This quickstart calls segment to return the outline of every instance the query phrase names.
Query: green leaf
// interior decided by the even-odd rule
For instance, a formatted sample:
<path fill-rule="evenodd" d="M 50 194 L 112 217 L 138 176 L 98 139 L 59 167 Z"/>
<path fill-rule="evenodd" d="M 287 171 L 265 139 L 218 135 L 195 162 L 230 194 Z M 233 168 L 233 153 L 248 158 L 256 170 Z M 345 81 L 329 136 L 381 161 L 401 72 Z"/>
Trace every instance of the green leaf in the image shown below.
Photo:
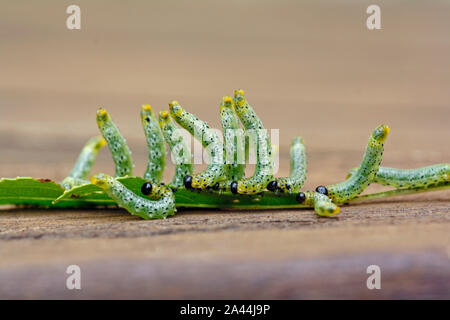
<path fill-rule="evenodd" d="M 14 204 L 33 205 L 49 207 L 77 207 L 94 206 L 113 205 L 116 203 L 110 198 L 97 186 L 90 184 L 75 187 L 66 191 L 56 182 L 47 179 L 19 178 L 13 179 L 0 179 L 0 204 Z M 229 192 L 219 192 L 211 190 L 202 191 L 202 192 L 180 188 L 175 193 L 176 207 L 203 208 L 270 209 L 304 207 L 296 202 L 294 195 L 286 194 L 275 194 L 271 192 L 265 192 L 260 195 L 236 195 Z M 141 187 L 146 180 L 139 177 L 124 177 L 117 179 L 122 183 L 130 190 L 139 195 Z"/>
<path fill-rule="evenodd" d="M 52 201 L 63 193 L 63 189 L 59 184 L 47 179 L 37 179 L 25 177 L 19 177 L 15 179 L 4 178 L 0 179 L 0 204 L 24 204 L 48 206 L 52 206 Z"/>

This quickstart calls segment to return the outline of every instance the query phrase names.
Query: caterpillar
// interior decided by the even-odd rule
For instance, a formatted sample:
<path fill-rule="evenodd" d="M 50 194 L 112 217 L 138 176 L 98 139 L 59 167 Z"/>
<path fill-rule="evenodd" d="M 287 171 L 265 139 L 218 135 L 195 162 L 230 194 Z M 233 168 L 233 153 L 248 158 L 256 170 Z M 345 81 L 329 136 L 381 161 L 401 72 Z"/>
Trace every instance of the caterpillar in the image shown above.
<path fill-rule="evenodd" d="M 264 129 L 262 122 L 253 109 L 248 103 L 245 97 L 245 92 L 240 89 L 235 91 L 234 98 L 235 106 L 235 110 L 245 129 L 247 134 L 250 133 L 255 137 L 256 155 L 256 166 L 255 171 L 252 177 L 242 179 L 237 181 L 233 181 L 230 186 L 231 191 L 236 194 L 256 194 L 262 191 L 274 180 L 273 171 L 272 146 L 271 146 L 267 130 Z"/>
<path fill-rule="evenodd" d="M 89 183 L 88 179 L 93 165 L 97 157 L 99 150 L 104 147 L 106 143 L 105 139 L 101 136 L 97 136 L 88 140 L 77 159 L 75 164 L 69 174 L 61 183 L 62 187 L 68 190 L 74 187 Z"/>
<path fill-rule="evenodd" d="M 316 191 L 329 196 L 335 203 L 343 203 L 357 196 L 372 182 L 375 175 L 376 174 L 381 163 L 384 149 L 384 142 L 388 135 L 390 130 L 387 125 L 380 125 L 375 129 L 370 137 L 362 162 L 356 173 L 348 179 L 341 183 L 330 185 L 326 187 L 322 186 L 317 187 Z"/>
<path fill-rule="evenodd" d="M 245 175 L 246 150 L 243 130 L 240 129 L 239 119 L 234 110 L 235 108 L 233 99 L 228 96 L 222 98 L 220 106 L 220 114 L 224 140 L 225 150 L 225 173 L 228 184 L 232 182 L 232 181 L 242 179 Z"/>
<path fill-rule="evenodd" d="M 330 217 L 335 215 L 340 212 L 340 208 L 335 204 L 332 201 L 327 195 L 320 193 L 316 191 L 309 191 L 305 192 L 300 192 L 296 195 L 296 199 L 298 203 L 307 205 L 308 206 L 312 206 L 317 214 L 321 216 L 325 216 Z"/>
<path fill-rule="evenodd" d="M 170 185 L 176 188 L 184 186 L 184 178 L 187 176 L 191 176 L 193 172 L 192 155 L 179 129 L 170 116 L 168 111 L 164 110 L 159 113 L 159 123 L 163 136 L 169 147 L 173 156 L 175 164 L 175 172 Z"/>
<path fill-rule="evenodd" d="M 301 137 L 297 137 L 291 142 L 290 153 L 290 177 L 279 178 L 275 179 L 276 182 L 275 187 L 273 184 L 269 184 L 268 189 L 271 191 L 275 191 L 279 190 L 283 192 L 298 193 L 302 187 L 306 179 L 306 170 L 307 166 L 306 159 L 306 152 L 303 140 Z"/>
<path fill-rule="evenodd" d="M 380 167 L 373 179 L 372 182 L 387 186 L 391 186 L 397 188 L 426 188 L 433 185 L 437 185 L 444 182 L 450 182 L 450 164 L 446 163 L 447 164 L 438 164 L 416 169 L 400 169 L 385 167 Z M 349 172 L 348 178 L 356 174 L 358 168 L 354 168 Z"/>
<path fill-rule="evenodd" d="M 118 205 L 126 210 L 133 215 L 136 215 L 144 219 L 154 219 L 165 218 L 170 215 L 173 215 L 176 211 L 174 196 L 171 190 L 163 186 L 159 186 L 155 184 L 147 183 L 146 188 L 142 188 L 143 193 L 147 195 L 151 193 L 159 199 L 155 200 L 150 200 L 137 195 L 125 187 L 123 184 L 112 177 L 101 173 L 91 177 L 91 183 L 103 189 Z"/>
<path fill-rule="evenodd" d="M 144 179 L 137 177 L 123 177 L 132 173 L 133 165 L 130 151 L 123 137 L 107 112 L 103 109 L 98 110 L 96 119 L 103 136 L 90 139 L 83 148 L 71 172 L 60 184 L 67 190 L 59 195 L 58 190 L 53 190 L 58 197 L 49 203 L 48 192 L 55 184 L 49 183 L 44 194 L 39 194 L 36 199 L 31 196 L 43 188 L 32 188 L 30 193 L 18 199 L 15 191 L 9 186 L 24 183 L 20 188 L 29 188 L 30 184 L 48 182 L 30 178 L 0 179 L 2 185 L 1 204 L 41 204 L 47 206 L 64 203 L 63 207 L 74 207 L 88 205 L 108 205 L 115 203 L 133 214 L 145 219 L 164 218 L 175 213 L 177 205 L 187 207 L 261 209 L 312 207 L 318 215 L 328 217 L 336 215 L 341 211 L 337 204 L 383 198 L 394 195 L 446 189 L 450 188 L 450 164 L 441 164 L 413 170 L 406 170 L 380 167 L 385 142 L 390 128 L 385 125 L 378 126 L 370 137 L 361 165 L 350 173 L 349 178 L 343 182 L 331 185 L 317 187 L 315 191 L 301 191 L 306 175 L 306 154 L 303 140 L 299 137 L 295 138 L 290 146 L 291 166 L 289 177 L 273 179 L 273 156 L 276 149 L 270 143 L 268 135 L 260 120 L 245 98 L 243 90 L 236 90 L 234 98 L 224 97 L 219 105 L 225 145 L 220 141 L 219 137 L 207 124 L 185 110 L 174 100 L 169 105 L 170 111 L 161 111 L 157 119 L 149 105 L 141 108 L 141 118 L 149 149 L 149 157 Z M 193 176 L 192 156 L 181 134 L 176 122 L 198 139 L 202 138 L 203 146 L 208 150 L 211 161 L 206 170 Z M 107 142 L 116 166 L 115 178 L 104 174 L 93 175 L 90 180 L 92 187 L 87 179 L 99 151 Z M 257 164 L 254 174 L 249 179 L 243 176 L 248 153 L 249 139 L 256 133 Z M 160 184 L 164 169 L 165 143 L 168 144 L 176 165 L 174 177 L 168 186 Z M 393 186 L 400 189 L 358 196 L 372 182 Z M 239 120 L 244 128 L 244 138 L 237 138 L 227 134 L 226 130 L 239 130 Z M 236 161 L 243 148 L 246 159 L 243 164 Z M 196 194 L 186 188 L 197 188 Z M 224 157 L 233 159 L 229 164 Z"/>
<path fill-rule="evenodd" d="M 223 148 L 222 144 L 217 133 L 210 128 L 208 124 L 182 108 L 177 101 L 173 100 L 169 105 L 170 114 L 176 122 L 190 133 L 198 140 L 202 143 L 203 147 L 207 150 L 209 157 L 209 165 L 203 172 L 190 176 L 186 176 L 184 179 L 184 184 L 186 188 L 200 189 L 203 190 L 213 186 L 219 181 L 224 179 Z"/>
<path fill-rule="evenodd" d="M 150 105 L 143 105 L 141 111 L 141 119 L 147 143 L 149 153 L 148 154 L 148 162 L 146 170 L 144 174 L 144 178 L 158 184 L 162 179 L 165 166 L 166 150 L 163 135 L 158 121 Z"/>
<path fill-rule="evenodd" d="M 110 116 L 105 109 L 101 108 L 97 111 L 97 123 L 98 127 L 107 143 L 109 148 L 112 155 L 113 160 L 115 164 L 115 177 L 121 177 L 129 175 L 132 175 L 134 165 L 131 156 L 131 152 L 127 144 L 125 139 L 120 132 L 117 126 L 115 125 Z"/>

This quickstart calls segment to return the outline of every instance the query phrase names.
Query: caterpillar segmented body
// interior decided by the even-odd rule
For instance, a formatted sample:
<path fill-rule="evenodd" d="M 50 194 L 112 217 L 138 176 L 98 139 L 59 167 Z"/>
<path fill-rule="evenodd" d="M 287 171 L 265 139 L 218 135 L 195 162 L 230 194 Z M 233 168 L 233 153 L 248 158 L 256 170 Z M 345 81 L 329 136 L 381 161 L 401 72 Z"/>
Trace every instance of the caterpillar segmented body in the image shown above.
<path fill-rule="evenodd" d="M 425 188 L 445 182 L 450 182 L 450 164 L 438 164 L 416 169 L 400 169 L 385 167 L 380 167 L 373 179 L 373 182 L 386 186 L 391 186 L 397 188 L 417 188 L 421 187 Z M 353 168 L 349 174 L 349 178 L 357 172 L 358 168 Z"/>
<path fill-rule="evenodd" d="M 127 144 L 125 139 L 120 132 L 117 126 L 115 125 L 110 116 L 105 109 L 101 108 L 97 111 L 97 125 L 103 136 L 107 142 L 109 148 L 112 155 L 113 160 L 115 164 L 115 177 L 121 177 L 131 175 L 133 170 L 134 165 L 131 156 L 131 152 Z"/>
<path fill-rule="evenodd" d="M 209 157 L 209 163 L 207 168 L 203 171 L 190 177 L 184 177 L 189 179 L 185 179 L 185 186 L 189 188 L 200 189 L 206 189 L 213 186 L 219 181 L 224 179 L 224 166 L 223 147 L 221 142 L 217 133 L 210 128 L 208 124 L 182 108 L 177 101 L 173 101 L 169 104 L 171 117 L 181 126 L 193 135 L 198 140 L 202 143 L 203 147 L 207 150 Z"/>
<path fill-rule="evenodd" d="M 381 162 L 384 148 L 384 142 L 389 132 L 389 127 L 385 125 L 379 125 L 373 132 L 370 138 L 361 164 L 356 173 L 344 182 L 327 186 L 326 189 L 329 197 L 336 203 L 343 203 L 357 196 L 372 182 L 374 177 L 377 172 Z"/>
<path fill-rule="evenodd" d="M 95 163 L 99 150 L 106 145 L 105 139 L 101 136 L 97 136 L 88 140 L 88 141 L 83 148 L 76 161 L 76 162 L 68 176 L 60 184 L 67 190 L 72 188 L 78 186 L 89 183 L 88 179 L 93 165 Z"/>
<path fill-rule="evenodd" d="M 243 125 L 246 130 L 246 134 L 250 133 L 255 137 L 256 155 L 256 164 L 255 171 L 252 177 L 239 180 L 231 186 L 232 191 L 241 194 L 254 194 L 259 193 L 265 189 L 269 183 L 274 180 L 273 170 L 272 147 L 267 130 L 264 129 L 262 122 L 253 109 L 248 103 L 245 97 L 243 90 L 236 90 L 234 97 L 236 114 L 237 114 Z"/>
<path fill-rule="evenodd" d="M 175 173 L 171 182 L 170 185 L 176 188 L 184 186 L 184 178 L 187 176 L 191 176 L 193 172 L 192 155 L 180 131 L 180 130 L 170 116 L 168 111 L 163 110 L 159 114 L 159 124 L 165 139 L 172 153 L 175 164 Z"/>
<path fill-rule="evenodd" d="M 110 197 L 116 201 L 117 205 L 125 209 L 133 215 L 136 215 L 144 219 L 154 219 L 165 218 L 170 215 L 172 215 L 176 212 L 175 201 L 172 191 L 168 188 L 154 184 L 152 184 L 152 193 L 154 193 L 153 197 L 157 197 L 157 200 L 153 200 L 142 197 L 134 193 L 125 187 L 123 184 L 112 177 L 105 174 L 99 174 L 91 177 L 91 183 L 103 189 Z"/>
<path fill-rule="evenodd" d="M 225 151 L 225 173 L 228 184 L 236 180 L 242 179 L 245 175 L 245 166 L 246 158 L 245 143 L 243 131 L 240 127 L 239 119 L 235 112 L 234 102 L 231 97 L 225 96 L 222 100 L 220 107 L 220 113 L 224 139 Z"/>
<path fill-rule="evenodd" d="M 306 158 L 306 152 L 303 140 L 301 137 L 297 137 L 291 142 L 290 153 L 290 177 L 278 178 L 276 179 L 277 183 L 277 189 L 282 190 L 283 192 L 298 193 L 303 186 L 306 179 L 306 171 L 307 167 Z"/>
<path fill-rule="evenodd" d="M 163 135 L 158 121 L 150 105 L 143 105 L 141 111 L 141 119 L 147 143 L 149 153 L 148 154 L 148 162 L 144 177 L 144 178 L 156 183 L 159 183 L 162 179 L 165 166 L 166 150 Z"/>
<path fill-rule="evenodd" d="M 294 139 L 290 147 L 291 165 L 289 177 L 273 179 L 273 156 L 277 147 L 270 144 L 269 137 L 260 120 L 245 98 L 243 90 L 236 90 L 234 98 L 224 97 L 220 105 L 221 119 L 224 136 L 224 145 L 217 134 L 207 124 L 185 110 L 175 101 L 169 103 L 170 111 L 161 111 L 158 120 L 159 129 L 155 126 L 156 120 L 150 106 L 142 106 L 141 117 L 149 149 L 149 160 L 145 176 L 146 181 L 141 188 L 141 193 L 136 194 L 135 186 L 129 185 L 134 191 L 129 189 L 117 179 L 104 174 L 99 174 L 91 178 L 91 183 L 99 187 L 120 206 L 132 213 L 145 219 L 164 218 L 175 213 L 176 209 L 175 199 L 182 205 L 189 203 L 191 194 L 182 187 L 196 188 L 199 193 L 204 193 L 195 207 L 215 207 L 256 209 L 279 208 L 303 206 L 313 207 L 317 214 L 328 217 L 338 214 L 340 210 L 337 204 L 355 201 L 380 198 L 392 195 L 405 194 L 450 188 L 450 164 L 441 164 L 413 170 L 406 170 L 380 167 L 385 140 L 390 129 L 384 124 L 374 130 L 370 138 L 360 167 L 351 171 L 347 180 L 341 183 L 317 187 L 315 191 L 300 192 L 306 178 L 306 154 L 303 140 L 299 137 Z M 85 146 L 69 176 L 61 184 L 68 190 L 63 194 L 74 195 L 71 189 L 79 185 L 84 185 L 100 148 L 107 142 L 112 154 L 116 167 L 116 176 L 120 177 L 131 174 L 133 166 L 129 149 L 124 139 L 106 111 L 100 108 L 97 113 L 97 122 L 104 139 L 100 137 L 91 139 Z M 197 138 L 208 151 L 211 161 L 206 170 L 193 176 L 192 155 L 175 121 Z M 175 174 L 169 187 L 154 183 L 161 179 L 164 168 L 165 147 L 164 140 L 168 145 L 175 161 Z M 257 160 L 255 172 L 251 178 L 244 178 L 245 163 L 248 159 L 248 150 L 252 136 L 255 140 Z M 399 189 L 357 197 L 373 181 Z M 227 134 L 227 130 L 239 130 L 239 120 L 244 126 L 244 137 Z M 242 152 L 245 158 L 244 164 L 234 160 L 242 159 Z M 264 191 L 266 188 L 276 194 Z M 226 159 L 231 158 L 231 163 Z"/>

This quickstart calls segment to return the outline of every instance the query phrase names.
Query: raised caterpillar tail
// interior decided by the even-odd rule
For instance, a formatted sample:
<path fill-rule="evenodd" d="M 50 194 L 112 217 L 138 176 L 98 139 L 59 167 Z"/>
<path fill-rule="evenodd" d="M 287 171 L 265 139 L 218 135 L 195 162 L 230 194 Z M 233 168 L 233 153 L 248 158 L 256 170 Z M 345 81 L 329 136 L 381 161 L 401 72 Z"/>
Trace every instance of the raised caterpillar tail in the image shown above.
<path fill-rule="evenodd" d="M 144 130 L 145 135 L 148 148 L 148 161 L 146 170 L 144 174 L 144 178 L 156 183 L 159 183 L 162 179 L 165 167 L 166 151 L 164 139 L 159 123 L 150 105 L 143 105 L 140 112 L 142 125 Z"/>
<path fill-rule="evenodd" d="M 184 178 L 187 176 L 191 176 L 193 172 L 193 165 L 192 156 L 187 144 L 180 130 L 170 116 L 168 110 L 164 110 L 159 113 L 159 125 L 166 141 L 171 151 L 174 163 L 175 163 L 175 172 L 171 182 L 170 183 L 171 186 L 177 188 L 184 186 Z"/>
<path fill-rule="evenodd" d="M 256 151 L 256 164 L 255 171 L 252 177 L 234 181 L 230 186 L 231 191 L 240 194 L 254 194 L 259 193 L 265 189 L 274 179 L 273 170 L 274 164 L 272 156 L 272 148 L 267 130 L 264 127 L 261 120 L 247 101 L 243 89 L 235 90 L 234 100 L 235 104 L 235 111 L 244 127 L 246 136 L 251 137 L 250 141 L 253 141 L 252 145 Z"/>
<path fill-rule="evenodd" d="M 224 172 L 224 159 L 223 146 L 217 133 L 209 127 L 207 123 L 201 120 L 181 107 L 177 101 L 173 101 L 169 104 L 170 114 L 175 121 L 195 137 L 207 151 L 209 156 L 209 162 L 208 166 L 205 170 L 186 179 L 185 187 L 203 190 L 214 186 L 218 182 L 225 179 Z"/>
<path fill-rule="evenodd" d="M 336 184 L 327 186 L 326 189 L 329 197 L 336 203 L 343 203 L 358 196 L 374 179 L 376 174 L 377 173 L 381 162 L 384 149 L 384 143 L 390 131 L 389 127 L 385 124 L 376 127 L 369 139 L 363 159 L 359 168 L 354 174 L 351 174 L 349 178 L 343 182 Z"/>
<path fill-rule="evenodd" d="M 112 120 L 110 116 L 106 110 L 101 107 L 97 112 L 97 121 L 98 127 L 104 138 L 106 140 L 114 161 L 115 165 L 115 177 L 121 177 L 129 175 L 132 175 L 133 168 L 134 166 L 131 155 L 131 152 L 127 144 L 125 139 L 118 128 Z"/>

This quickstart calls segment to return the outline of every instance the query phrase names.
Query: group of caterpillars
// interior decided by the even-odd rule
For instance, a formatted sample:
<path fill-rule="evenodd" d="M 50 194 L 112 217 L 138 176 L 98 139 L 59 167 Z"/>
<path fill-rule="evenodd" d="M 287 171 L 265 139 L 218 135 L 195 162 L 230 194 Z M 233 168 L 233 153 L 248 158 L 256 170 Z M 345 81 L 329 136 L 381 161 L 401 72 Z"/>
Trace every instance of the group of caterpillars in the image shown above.
<path fill-rule="evenodd" d="M 148 181 L 141 188 L 141 194 L 137 194 L 128 189 L 122 184 L 116 178 L 132 175 L 134 165 L 131 156 L 131 152 L 124 138 L 106 110 L 101 108 L 97 112 L 97 123 L 102 136 L 90 139 L 83 149 L 70 174 L 61 183 L 66 190 L 89 183 L 88 178 L 99 150 L 107 144 L 111 152 L 115 165 L 115 177 L 101 173 L 91 177 L 89 182 L 103 189 L 119 206 L 124 208 L 132 214 L 147 219 L 164 218 L 177 212 L 174 193 L 181 188 L 219 193 L 230 192 L 237 197 L 241 194 L 252 195 L 268 192 L 292 194 L 299 203 L 313 208 L 320 216 L 333 216 L 340 212 L 337 204 L 343 204 L 356 197 L 372 182 L 397 188 L 409 188 L 422 189 L 450 183 L 450 164 L 441 164 L 413 170 L 408 170 L 380 167 L 385 141 L 389 133 L 389 127 L 385 125 L 377 126 L 371 135 L 361 165 L 351 171 L 345 181 L 337 184 L 317 187 L 315 191 L 301 192 L 306 176 L 306 154 L 303 140 L 300 136 L 293 139 L 290 149 L 290 177 L 274 178 L 273 147 L 262 122 L 246 99 L 243 90 L 236 90 L 233 98 L 227 96 L 222 98 L 220 105 L 220 113 L 223 132 L 223 143 L 216 131 L 210 128 L 208 124 L 187 111 L 176 101 L 169 102 L 169 111 L 161 111 L 157 118 L 149 104 L 142 106 L 141 119 L 148 146 L 148 164 L 143 177 Z M 194 174 L 191 153 L 177 124 L 186 130 L 202 143 L 209 156 L 209 164 L 204 171 Z M 245 177 L 245 163 L 248 159 L 249 142 L 247 138 L 250 132 L 254 138 L 256 161 L 254 174 L 250 177 Z M 175 173 L 171 182 L 166 185 L 161 182 L 165 166 L 167 142 L 175 163 Z"/>

